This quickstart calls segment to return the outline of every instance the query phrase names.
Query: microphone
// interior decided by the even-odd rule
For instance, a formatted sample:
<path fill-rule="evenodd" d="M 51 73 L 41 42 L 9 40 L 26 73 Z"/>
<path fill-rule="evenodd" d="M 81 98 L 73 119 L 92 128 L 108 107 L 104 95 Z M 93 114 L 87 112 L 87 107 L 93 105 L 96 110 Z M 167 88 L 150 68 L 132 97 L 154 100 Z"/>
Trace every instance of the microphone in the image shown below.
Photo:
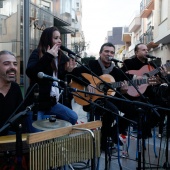
<path fill-rule="evenodd" d="M 116 62 L 123 63 L 122 61 L 115 59 L 112 57 L 108 57 L 108 60 L 111 61 L 115 62 L 118 63 Z"/>
<path fill-rule="evenodd" d="M 37 74 L 38 78 L 43 79 L 43 78 L 51 80 L 52 81 L 63 82 L 65 82 L 61 80 L 56 78 L 57 77 L 53 77 L 45 74 L 42 72 L 40 72 Z"/>
<path fill-rule="evenodd" d="M 157 57 L 149 55 L 148 53 L 146 56 L 146 57 L 152 59 L 157 58 Z"/>
<path fill-rule="evenodd" d="M 77 57 L 82 58 L 80 56 L 69 49 L 62 45 L 61 44 L 60 49 L 68 53 L 69 54 L 71 54 Z"/>

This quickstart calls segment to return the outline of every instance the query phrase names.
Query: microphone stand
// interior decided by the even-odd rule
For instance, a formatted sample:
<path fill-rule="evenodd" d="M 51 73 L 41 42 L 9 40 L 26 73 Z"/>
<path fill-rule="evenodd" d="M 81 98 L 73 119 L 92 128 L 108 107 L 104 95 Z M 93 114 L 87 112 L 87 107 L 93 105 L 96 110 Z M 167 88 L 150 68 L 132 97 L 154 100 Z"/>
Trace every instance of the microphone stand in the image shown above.
<path fill-rule="evenodd" d="M 16 125 L 16 146 L 15 144 L 16 150 L 17 164 L 16 169 L 20 170 L 24 169 L 22 167 L 22 125 L 20 124 L 15 125 L 16 122 L 19 118 L 24 116 L 27 115 L 28 112 L 31 111 L 34 105 L 30 105 L 32 106 L 29 106 L 23 111 L 19 113 L 14 116 L 0 129 L 0 133 L 2 132 L 11 126 L 15 127 Z"/>
<path fill-rule="evenodd" d="M 157 107 L 156 105 L 148 104 L 142 102 L 132 101 L 129 100 L 129 101 L 122 99 L 114 97 L 102 95 L 92 93 L 83 91 L 81 90 L 76 90 L 78 89 L 69 88 L 74 92 L 78 92 L 85 93 L 92 95 L 96 95 L 107 98 L 114 98 L 114 99 L 123 101 L 135 104 L 141 106 L 145 106 L 154 108 L 158 108 Z M 140 112 L 139 117 L 139 123 L 138 123 L 140 126 L 138 127 L 138 131 L 141 133 L 138 133 L 138 137 L 140 144 L 139 146 L 138 144 L 138 148 L 140 152 L 138 161 L 138 169 L 140 170 L 141 168 L 141 149 L 143 146 L 144 149 L 144 141 L 142 141 L 143 143 L 142 147 L 141 148 L 141 141 L 142 137 L 141 132 L 142 128 L 141 124 L 142 126 L 143 113 L 144 111 L 141 109 L 139 109 L 138 112 Z M 123 117 L 122 117 L 114 112 L 111 111 L 98 105 L 94 102 L 94 103 L 89 100 L 87 100 L 80 96 L 75 94 L 75 93 L 72 94 L 75 95 L 80 98 L 83 99 L 91 104 L 95 105 L 100 108 L 104 110 L 104 111 L 108 111 L 117 116 L 121 118 L 123 118 L 129 121 L 134 124 L 137 124 L 137 123 L 131 120 L 127 119 Z M 105 166 L 107 169 L 107 159 L 105 159 Z M 161 109 L 165 109 L 170 111 L 170 109 L 166 108 L 159 108 Z M 106 157 L 104 158 L 107 158 L 107 151 L 106 149 L 105 155 Z M 143 162 L 143 166 L 145 167 L 144 164 L 144 160 Z M 144 151 L 143 153 L 143 158 L 144 156 Z M 105 142 L 106 144 L 106 140 L 105 138 Z"/>
<path fill-rule="evenodd" d="M 166 169 L 170 169 L 170 163 L 168 161 L 168 156 L 169 158 L 168 154 L 169 142 L 170 131 L 170 127 L 169 122 L 170 124 L 170 118 L 168 114 L 167 113 L 167 118 L 166 133 L 166 149 L 165 154 L 166 160 L 163 165 L 163 168 Z M 166 77 L 167 76 L 165 76 L 160 72 L 160 68 L 159 71 L 160 78 L 161 76 L 169 86 L 170 83 Z M 152 63 L 156 69 L 157 68 L 159 67 L 153 62 L 153 61 L 152 59 Z"/>
<path fill-rule="evenodd" d="M 83 68 L 84 67 L 89 71 L 90 71 L 92 75 L 96 76 L 99 80 L 103 82 L 105 86 L 109 88 L 114 90 L 115 92 L 115 89 L 110 86 L 112 85 L 109 85 L 109 84 L 105 82 L 99 77 L 85 66 L 83 64 Z M 117 63 L 117 61 L 115 65 L 120 69 L 118 70 L 121 70 L 122 72 L 123 73 L 133 86 L 138 92 L 143 99 L 148 103 L 148 102 L 145 97 L 141 94 L 137 88 L 132 82 L 131 80 L 129 80 L 129 79 L 121 69 L 119 68 Z M 154 112 L 155 113 L 159 116 L 159 114 L 153 107 L 152 109 Z M 140 155 L 141 155 L 141 151 L 139 150 L 138 149 L 139 153 L 139 158 L 141 158 Z M 138 159 L 139 163 L 137 164 L 141 164 L 141 159 Z M 120 95 L 124 98 L 126 98 L 122 95 L 121 94 L 121 93 L 117 93 Z M 69 55 L 69 57 L 73 58 L 72 55 Z M 81 66 L 82 64 L 81 63 L 77 61 Z M 138 129 L 138 134 L 141 133 L 141 131 L 140 133 Z M 142 127 L 142 125 L 140 125 L 138 126 Z M 137 148 L 142 148 L 140 146 Z M 140 135 L 137 136 L 140 137 Z M 139 144 L 141 143 L 140 141 Z M 144 147 L 143 148 L 144 150 Z"/>
<path fill-rule="evenodd" d="M 158 108 L 164 110 L 169 110 L 170 112 L 170 109 L 157 106 L 157 105 L 148 104 L 143 102 L 133 101 L 123 99 L 111 96 L 104 95 L 98 94 L 96 94 L 73 88 L 69 88 L 69 89 L 73 95 L 75 95 L 77 97 L 81 98 L 81 99 L 86 101 L 90 104 L 92 104 L 100 108 L 105 111 L 108 111 L 117 116 L 120 118 L 122 118 L 136 125 L 137 123 L 134 121 L 128 119 L 119 115 L 114 112 L 112 112 L 112 111 L 105 108 L 101 107 L 101 105 L 96 104 L 96 103 L 86 99 L 81 96 L 77 94 L 75 94 L 75 92 L 79 92 L 91 95 L 96 95 L 104 98 L 108 98 L 121 101 L 128 102 L 136 105 L 143 106 L 151 108 Z M 139 123 L 138 132 L 139 132 L 138 135 L 138 139 L 140 139 L 139 142 L 138 148 L 140 152 L 138 160 L 138 169 L 142 168 L 141 167 L 141 142 L 142 134 L 141 136 L 142 124 L 143 123 L 142 120 L 144 112 L 139 106 L 138 112 L 140 113 L 139 116 L 139 121 L 138 125 Z M 107 167 L 107 162 L 106 162 L 107 160 L 105 159 L 105 167 Z M 142 145 L 144 149 L 144 142 L 143 140 L 143 145 Z M 144 160 L 143 163 L 143 165 L 145 168 L 144 164 Z M 144 156 L 144 151 L 143 153 L 143 158 Z M 107 152 L 106 155 L 104 156 L 107 156 Z"/>
<path fill-rule="evenodd" d="M 10 114 L 10 116 L 4 124 L 3 126 L 5 126 L 9 121 L 19 110 L 26 100 L 33 90 L 38 84 L 36 82 L 27 94 L 24 99 L 16 109 L 12 114 L 11 116 Z"/>
<path fill-rule="evenodd" d="M 137 146 L 138 150 L 138 165 L 137 169 L 141 170 L 139 169 L 141 169 L 141 151 L 142 149 L 140 148 L 143 148 L 143 169 L 145 169 L 145 156 L 144 141 L 144 136 L 142 132 L 143 131 L 142 127 L 144 127 L 143 125 L 144 121 L 145 111 L 143 109 L 139 107 L 137 110 L 138 114 L 139 112 L 138 117 L 138 127 L 137 142 L 138 140 L 137 144 L 138 148 Z M 144 101 L 148 102 L 146 103 L 149 104 L 148 100 L 145 97 L 138 89 L 135 85 L 129 78 L 120 68 L 117 63 L 117 61 L 115 64 L 117 67 L 124 75 L 130 83 L 136 90 L 139 94 L 141 98 L 142 96 L 143 101 Z M 152 111 L 158 116 L 160 117 L 159 113 L 156 111 L 154 107 L 151 107 Z"/>

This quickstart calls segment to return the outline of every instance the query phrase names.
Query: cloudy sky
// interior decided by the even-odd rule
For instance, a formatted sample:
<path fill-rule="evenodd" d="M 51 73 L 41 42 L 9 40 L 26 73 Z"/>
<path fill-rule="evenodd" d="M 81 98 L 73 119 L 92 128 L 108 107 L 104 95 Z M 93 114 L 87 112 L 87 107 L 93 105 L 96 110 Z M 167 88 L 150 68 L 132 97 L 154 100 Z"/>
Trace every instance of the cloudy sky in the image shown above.
<path fill-rule="evenodd" d="M 140 10 L 140 4 L 142 0 L 82 0 L 82 22 L 83 30 L 85 37 L 86 43 L 90 43 L 89 44 L 87 51 L 88 54 L 96 55 L 96 57 L 97 57 L 100 47 L 104 42 L 106 35 L 107 37 L 107 32 L 112 30 L 112 27 L 120 27 L 129 26 L 129 25 L 133 18 L 135 12 Z"/>

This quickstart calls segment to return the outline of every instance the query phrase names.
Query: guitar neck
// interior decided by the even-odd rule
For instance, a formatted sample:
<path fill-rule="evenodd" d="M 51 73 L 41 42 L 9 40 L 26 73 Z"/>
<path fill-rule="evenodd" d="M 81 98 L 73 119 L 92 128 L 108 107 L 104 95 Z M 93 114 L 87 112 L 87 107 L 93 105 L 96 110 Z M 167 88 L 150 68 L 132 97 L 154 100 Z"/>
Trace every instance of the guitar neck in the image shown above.
<path fill-rule="evenodd" d="M 131 82 L 128 82 L 128 86 L 134 86 L 132 84 L 133 83 L 135 86 L 138 86 L 142 84 L 147 84 L 148 83 L 148 78 L 136 79 L 135 80 L 131 80 Z M 131 82 L 133 82 L 131 83 Z"/>
<path fill-rule="evenodd" d="M 148 78 L 144 78 L 140 79 L 137 79 L 126 82 L 128 83 L 128 86 L 134 86 L 131 84 L 134 84 L 136 86 L 138 86 L 142 84 L 147 84 L 148 82 Z M 113 82 L 115 83 L 111 83 L 111 85 L 113 88 L 117 88 L 121 87 L 122 82 Z M 131 82 L 132 82 L 133 83 L 131 83 Z"/>
<path fill-rule="evenodd" d="M 153 76 L 158 73 L 159 73 L 161 68 L 163 67 L 161 66 L 162 67 L 159 67 L 147 73 L 144 74 L 147 75 L 149 77 Z M 169 68 L 170 66 L 170 62 L 167 63 L 162 66 L 164 66 L 167 68 Z"/>

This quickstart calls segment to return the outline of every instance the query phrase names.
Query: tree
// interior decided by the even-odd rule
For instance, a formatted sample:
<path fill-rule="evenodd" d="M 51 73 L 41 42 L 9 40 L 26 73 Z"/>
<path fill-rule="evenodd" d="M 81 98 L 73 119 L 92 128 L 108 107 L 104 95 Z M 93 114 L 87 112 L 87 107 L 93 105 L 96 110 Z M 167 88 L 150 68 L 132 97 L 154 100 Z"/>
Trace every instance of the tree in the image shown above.
<path fill-rule="evenodd" d="M 96 59 L 95 56 L 91 56 L 89 57 L 85 57 L 81 59 L 81 63 L 84 64 L 88 64 L 89 60 L 95 60 Z"/>

